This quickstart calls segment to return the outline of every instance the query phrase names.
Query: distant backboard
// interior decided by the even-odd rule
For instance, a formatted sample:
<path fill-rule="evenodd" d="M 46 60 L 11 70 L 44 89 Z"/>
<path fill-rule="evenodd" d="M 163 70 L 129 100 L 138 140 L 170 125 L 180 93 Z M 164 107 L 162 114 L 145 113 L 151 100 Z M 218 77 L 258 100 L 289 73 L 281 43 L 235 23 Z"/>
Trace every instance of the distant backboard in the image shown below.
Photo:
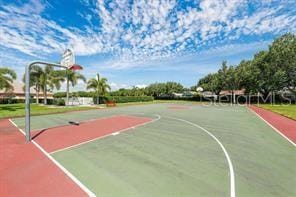
<path fill-rule="evenodd" d="M 197 87 L 196 90 L 198 92 L 203 92 L 203 88 L 201 87 Z"/>
<path fill-rule="evenodd" d="M 72 67 L 75 63 L 75 58 L 74 54 L 70 49 L 66 49 L 62 56 L 62 58 L 60 64 L 63 66 L 68 68 L 68 69 Z"/>

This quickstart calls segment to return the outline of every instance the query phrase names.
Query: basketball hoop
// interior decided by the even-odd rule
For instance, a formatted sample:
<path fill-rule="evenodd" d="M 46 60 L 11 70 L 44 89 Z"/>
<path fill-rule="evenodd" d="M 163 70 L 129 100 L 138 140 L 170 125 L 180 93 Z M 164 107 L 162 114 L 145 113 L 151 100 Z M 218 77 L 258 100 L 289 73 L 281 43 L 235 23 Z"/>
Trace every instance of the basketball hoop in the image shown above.
<path fill-rule="evenodd" d="M 75 64 L 75 57 L 73 52 L 69 49 L 67 49 L 63 54 L 60 63 L 56 63 L 41 61 L 34 61 L 32 62 L 26 66 L 25 77 L 25 89 L 26 87 L 25 94 L 25 133 L 26 141 L 30 142 L 31 138 L 30 115 L 30 71 L 32 66 L 37 64 L 42 65 L 50 65 L 56 67 L 62 68 L 75 71 L 76 70 L 82 70 L 82 66 Z M 67 104 L 68 106 L 69 96 L 69 81 L 67 77 Z M 76 122 L 72 122 L 70 124 L 77 124 Z"/>
<path fill-rule="evenodd" d="M 70 49 L 66 49 L 64 53 L 62 54 L 62 58 L 60 62 L 61 66 L 65 67 L 69 69 L 70 67 L 71 66 L 75 64 L 75 59 L 74 54 Z"/>
<path fill-rule="evenodd" d="M 62 58 L 60 64 L 64 67 L 65 67 L 70 70 L 76 71 L 77 70 L 81 70 L 83 69 L 81 65 L 75 64 L 75 57 L 73 51 L 69 49 L 66 49 L 62 56 Z"/>
<path fill-rule="evenodd" d="M 196 90 L 198 92 L 203 92 L 203 88 L 201 87 L 197 87 Z"/>
<path fill-rule="evenodd" d="M 74 70 L 72 71 L 81 70 L 83 69 L 83 67 L 77 64 L 75 64 L 73 65 L 68 67 L 69 70 Z"/>

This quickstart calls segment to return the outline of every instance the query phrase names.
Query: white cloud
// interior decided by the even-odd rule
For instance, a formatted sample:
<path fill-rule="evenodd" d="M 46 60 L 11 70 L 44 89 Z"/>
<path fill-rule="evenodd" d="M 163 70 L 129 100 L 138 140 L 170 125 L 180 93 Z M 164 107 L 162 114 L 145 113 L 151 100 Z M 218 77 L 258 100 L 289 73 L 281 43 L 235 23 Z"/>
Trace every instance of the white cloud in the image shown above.
<path fill-rule="evenodd" d="M 66 48 L 73 48 L 76 54 L 81 56 L 102 53 L 112 53 L 117 61 L 109 66 L 113 67 L 124 68 L 130 67 L 136 63 L 165 59 L 189 53 L 199 53 L 204 46 L 213 47 L 224 45 L 230 42 L 236 42 L 240 43 L 243 36 L 258 36 L 268 33 L 277 35 L 287 31 L 296 32 L 296 13 L 288 10 L 293 5 L 293 1 L 278 1 L 268 0 L 262 1 L 256 0 L 252 1 L 242 0 L 202 0 L 197 3 L 199 8 L 190 7 L 181 9 L 179 3 L 173 0 L 147 1 L 143 0 L 135 1 L 130 5 L 127 0 L 116 0 L 109 2 L 98 0 L 93 6 L 93 1 L 81 0 L 89 14 L 77 12 L 79 16 L 84 17 L 87 22 L 80 29 L 72 27 L 65 27 L 50 19 L 46 18 L 42 15 L 50 5 L 41 0 L 31 0 L 30 2 L 19 6 L 9 4 L 1 7 L 0 12 L 0 45 L 11 48 L 32 56 L 39 56 L 62 52 Z M 91 21 L 96 18 L 100 20 L 101 24 L 94 26 Z M 250 6 L 253 10 L 252 14 L 247 11 Z"/>
<path fill-rule="evenodd" d="M 141 88 L 139 89 L 145 88 L 149 85 L 146 84 L 138 84 L 134 86 L 137 88 Z"/>
<path fill-rule="evenodd" d="M 90 33 L 91 34 L 84 34 L 83 31 L 76 28 L 63 28 L 54 21 L 48 20 L 42 17 L 39 13 L 43 11 L 44 7 L 41 7 L 39 1 L 35 0 L 30 3 L 26 4 L 22 7 L 6 6 L 2 7 L 4 11 L 0 13 L 0 22 L 1 26 L 0 33 L 0 45 L 10 48 L 16 49 L 26 54 L 34 56 L 42 56 L 42 54 L 47 55 L 53 53 L 60 53 L 67 48 L 72 48 L 79 55 L 85 55 L 94 54 L 102 51 L 102 38 L 98 35 Z"/>
<path fill-rule="evenodd" d="M 128 89 L 132 87 L 126 84 L 120 84 L 113 82 L 110 83 L 111 89 L 113 91 L 123 88 L 126 89 Z"/>
<path fill-rule="evenodd" d="M 176 57 L 169 57 L 160 59 L 155 59 L 147 61 L 144 60 L 140 61 L 140 60 L 131 62 L 127 60 L 123 62 L 120 58 L 118 59 L 114 58 L 108 61 L 100 62 L 100 68 L 105 71 L 113 71 L 125 69 L 134 69 L 139 68 L 143 71 L 156 71 L 176 72 L 180 71 L 181 72 L 185 71 L 192 72 L 199 74 L 203 74 L 215 71 L 220 65 L 223 60 L 234 59 L 238 59 L 235 57 L 240 57 L 245 56 L 245 58 L 251 58 L 253 54 L 261 50 L 265 50 L 271 42 L 271 39 L 266 41 L 262 41 L 250 43 L 240 44 L 229 44 L 222 46 L 213 48 L 192 54 L 183 54 Z M 91 66 L 96 67 L 96 64 Z"/>
<path fill-rule="evenodd" d="M 144 88 L 148 86 L 147 84 L 142 84 L 130 85 L 119 83 L 111 82 L 110 84 L 112 92 L 113 91 L 114 91 L 118 90 L 122 88 L 126 89 L 130 89 L 134 87 L 139 88 Z"/>

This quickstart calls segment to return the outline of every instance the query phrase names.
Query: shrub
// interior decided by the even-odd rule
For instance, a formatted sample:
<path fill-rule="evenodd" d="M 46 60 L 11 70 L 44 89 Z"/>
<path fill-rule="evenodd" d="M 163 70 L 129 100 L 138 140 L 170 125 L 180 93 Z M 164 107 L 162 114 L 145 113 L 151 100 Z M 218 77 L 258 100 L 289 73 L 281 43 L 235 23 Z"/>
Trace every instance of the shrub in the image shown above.
<path fill-rule="evenodd" d="M 55 98 L 61 98 L 66 97 L 66 92 L 56 92 L 58 93 L 54 93 L 53 96 Z"/>
<path fill-rule="evenodd" d="M 21 99 L 11 98 L 0 98 L 0 104 L 12 104 L 21 103 L 25 103 L 25 99 Z M 31 98 L 31 104 L 32 102 L 33 98 L 32 100 Z"/>
<path fill-rule="evenodd" d="M 94 96 L 94 92 L 79 91 L 77 92 L 73 92 L 69 93 L 69 97 L 92 97 Z M 53 97 L 56 98 L 65 98 L 66 96 L 66 92 L 56 92 L 58 93 L 54 93 Z"/>
<path fill-rule="evenodd" d="M 105 97 L 100 97 L 100 104 L 106 103 L 108 101 L 112 101 L 116 103 L 120 103 L 137 102 L 146 102 L 153 101 L 153 97 L 151 96 L 107 96 Z M 94 103 L 97 104 L 97 97 L 93 97 Z"/>
<path fill-rule="evenodd" d="M 108 101 L 112 101 L 116 103 L 120 103 L 135 102 L 146 102 L 153 101 L 153 97 L 151 96 L 115 96 L 111 97 L 113 96 L 108 96 L 107 98 L 106 96 L 105 102 L 106 100 Z"/>
<path fill-rule="evenodd" d="M 196 94 L 191 97 L 175 97 L 172 95 L 165 95 L 157 97 L 156 98 L 156 99 L 161 100 L 175 100 L 190 101 L 203 101 L 204 99 L 203 97 L 198 94 Z"/>
<path fill-rule="evenodd" d="M 53 100 L 53 104 L 56 105 L 61 106 L 65 106 L 65 100 L 61 98 L 57 98 Z"/>

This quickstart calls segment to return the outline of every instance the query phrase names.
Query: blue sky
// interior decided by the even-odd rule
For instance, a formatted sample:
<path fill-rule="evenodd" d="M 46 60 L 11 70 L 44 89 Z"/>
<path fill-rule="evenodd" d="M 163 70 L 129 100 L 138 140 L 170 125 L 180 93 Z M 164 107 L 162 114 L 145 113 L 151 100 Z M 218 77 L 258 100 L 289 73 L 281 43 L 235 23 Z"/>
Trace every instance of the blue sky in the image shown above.
<path fill-rule="evenodd" d="M 83 74 L 88 78 L 94 77 L 97 72 L 106 77 L 114 90 L 122 87 L 143 86 L 154 82 L 177 81 L 188 87 L 195 85 L 198 79 L 208 73 L 217 71 L 224 59 L 233 65 L 238 63 L 243 59 L 250 59 L 257 51 L 266 49 L 273 39 L 287 32 L 296 32 L 296 10 L 293 0 L 276 1 L 272 0 L 178 0 L 151 1 L 121 0 L 112 1 L 96 0 L 62 0 L 58 1 L 50 0 L 0 0 L 0 65 L 15 69 L 21 81 L 25 65 L 32 60 L 38 59 L 56 62 L 60 60 L 61 53 L 67 48 L 74 50 L 76 57 L 76 62 L 84 66 Z M 85 85 L 79 84 L 75 89 L 83 89 Z"/>

